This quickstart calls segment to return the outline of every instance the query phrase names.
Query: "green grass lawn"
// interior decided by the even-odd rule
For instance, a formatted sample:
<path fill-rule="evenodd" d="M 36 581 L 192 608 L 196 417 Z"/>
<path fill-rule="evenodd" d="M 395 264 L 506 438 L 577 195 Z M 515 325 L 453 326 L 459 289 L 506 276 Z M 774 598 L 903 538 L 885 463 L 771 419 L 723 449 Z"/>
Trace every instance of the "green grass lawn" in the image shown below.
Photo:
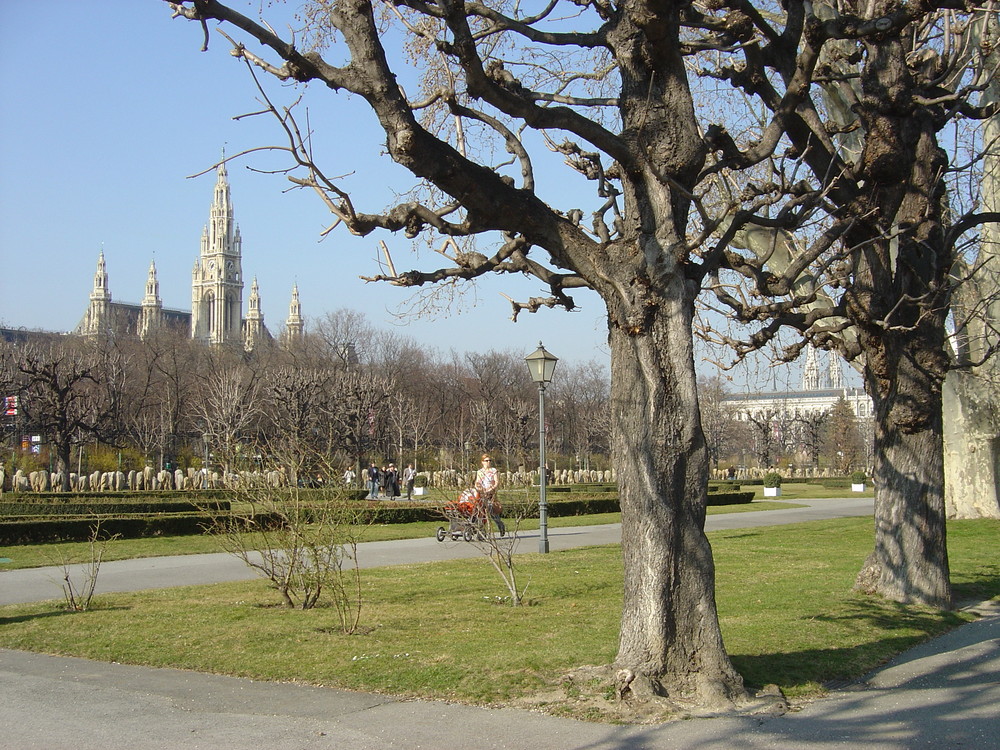
<path fill-rule="evenodd" d="M 259 581 L 98 596 L 91 611 L 69 614 L 56 602 L 0 607 L 0 646 L 126 663 L 175 667 L 216 673 L 476 703 L 502 703 L 554 687 L 561 676 L 579 665 L 609 663 L 616 653 L 623 577 L 618 546 L 609 546 L 518 557 L 530 604 L 516 609 L 496 603 L 506 593 L 485 559 L 421 564 L 363 571 L 365 633 L 344 636 L 332 607 L 307 611 L 280 609 L 276 594 Z M 729 654 L 751 688 L 775 682 L 792 698 L 820 695 L 824 681 L 860 676 L 906 648 L 967 621 L 971 615 L 890 604 L 851 593 L 852 581 L 872 543 L 872 520 L 859 518 L 710 533 L 717 566 L 720 621 Z M 949 521 L 949 551 L 956 594 L 961 599 L 1000 598 L 1000 564 L 995 553 L 1000 521 Z"/>
<path fill-rule="evenodd" d="M 870 482 L 865 485 L 865 492 L 854 493 L 849 487 L 843 488 L 828 488 L 821 485 L 791 480 L 784 480 L 781 487 L 782 491 L 781 500 L 814 499 L 824 499 L 850 497 L 874 497 L 874 489 Z M 754 490 L 754 500 L 764 499 L 763 485 L 744 485 L 740 490 Z M 767 498 L 771 501 L 776 498 Z"/>

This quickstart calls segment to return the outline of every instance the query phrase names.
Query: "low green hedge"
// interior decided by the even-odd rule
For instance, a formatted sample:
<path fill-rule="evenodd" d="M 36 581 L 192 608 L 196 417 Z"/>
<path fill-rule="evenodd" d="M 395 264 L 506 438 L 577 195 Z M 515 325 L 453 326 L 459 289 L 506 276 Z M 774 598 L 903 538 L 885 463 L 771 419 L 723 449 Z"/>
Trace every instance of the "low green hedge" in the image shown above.
<path fill-rule="evenodd" d="M 851 481 L 849 477 L 825 477 L 821 478 L 813 478 L 809 480 L 808 484 L 817 484 L 828 489 L 847 489 L 850 487 Z"/>
<path fill-rule="evenodd" d="M 206 500 L 203 504 L 190 501 L 165 501 L 155 502 L 122 500 L 108 501 L 94 500 L 90 502 L 55 503 L 49 502 L 0 502 L 0 517 L 25 516 L 96 516 L 113 515 L 117 516 L 164 513 L 186 513 L 199 512 L 203 509 L 225 511 L 230 511 L 231 503 L 227 500 Z"/>
<path fill-rule="evenodd" d="M 752 491 L 741 491 L 739 492 L 719 492 L 713 493 L 708 496 L 707 505 L 712 506 L 720 506 L 751 503 L 755 493 Z"/>
<path fill-rule="evenodd" d="M 617 496 L 611 497 L 596 495 L 566 499 L 548 499 L 547 509 L 549 517 L 561 517 L 620 512 L 620 504 Z M 440 506 L 399 504 L 375 504 L 371 506 L 372 522 L 382 524 L 405 523 L 443 519 L 443 513 Z M 754 497 L 752 490 L 743 492 L 713 492 L 708 498 L 708 506 L 719 506 L 751 503 Z M 524 515 L 525 504 L 517 501 L 504 503 L 504 515 L 508 517 Z M 536 503 L 531 505 L 533 515 Z"/>
<path fill-rule="evenodd" d="M 199 534 L 213 522 L 213 515 L 204 513 L 164 512 L 142 514 L 124 512 L 113 516 L 103 515 L 100 519 L 102 534 L 117 534 L 125 538 Z M 89 539 L 97 518 L 93 515 L 85 517 L 43 518 L 26 513 L 37 517 L 0 521 L 0 546 L 64 541 L 83 541 Z M 436 505 L 370 501 L 367 507 L 368 522 L 380 524 L 406 523 L 444 520 L 443 509 Z M 559 517 L 620 512 L 619 498 L 604 491 L 572 498 L 548 501 L 548 516 Z M 753 499 L 754 492 L 715 492 L 708 496 L 708 504 L 714 506 L 748 503 Z M 527 515 L 528 506 L 522 501 L 507 501 L 504 516 Z M 50 514 L 65 515 L 70 505 L 39 505 L 51 509 Z M 228 510 L 228 503 L 220 503 L 224 510 Z M 536 513 L 533 503 L 529 514 Z M 127 504 L 118 503 L 123 509 Z M 258 514 L 258 520 L 266 516 Z"/>
<path fill-rule="evenodd" d="M 158 503 L 183 500 L 195 504 L 206 504 L 211 501 L 223 501 L 232 499 L 235 493 L 225 490 L 162 490 L 150 491 L 142 490 L 140 491 L 119 491 L 99 492 L 95 491 L 77 492 L 18 493 L 8 492 L 3 495 L 7 498 L 15 497 L 20 502 L 62 504 L 88 502 L 135 502 Z"/>
<path fill-rule="evenodd" d="M 101 537 L 119 535 L 124 538 L 136 538 L 160 536 L 174 536 L 200 534 L 213 520 L 209 514 L 182 514 L 148 515 L 133 517 L 104 518 L 100 520 Z M 0 545 L 13 545 L 71 541 L 85 541 L 90 539 L 96 519 L 73 518 L 0 522 Z"/>

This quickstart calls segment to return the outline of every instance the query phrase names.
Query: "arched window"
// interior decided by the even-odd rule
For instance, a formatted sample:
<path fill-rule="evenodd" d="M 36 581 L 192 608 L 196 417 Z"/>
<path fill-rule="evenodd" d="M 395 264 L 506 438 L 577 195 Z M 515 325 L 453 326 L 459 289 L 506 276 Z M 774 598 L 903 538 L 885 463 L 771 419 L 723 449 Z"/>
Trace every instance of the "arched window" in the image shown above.
<path fill-rule="evenodd" d="M 204 295 L 203 306 L 203 310 L 207 313 L 203 317 L 205 318 L 207 326 L 207 332 L 210 336 L 215 330 L 215 299 L 213 291 L 209 291 Z"/>

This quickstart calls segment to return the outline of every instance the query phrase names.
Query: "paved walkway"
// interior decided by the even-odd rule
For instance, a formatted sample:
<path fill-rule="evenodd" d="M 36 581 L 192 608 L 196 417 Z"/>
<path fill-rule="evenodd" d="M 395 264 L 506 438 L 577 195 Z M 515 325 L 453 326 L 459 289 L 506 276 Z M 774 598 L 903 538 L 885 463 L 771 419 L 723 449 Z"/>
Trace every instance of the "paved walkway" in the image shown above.
<path fill-rule="evenodd" d="M 516 709 L 485 709 L 434 701 L 401 701 L 391 697 L 288 684 L 269 683 L 168 669 L 156 669 L 0 650 L 0 746 L 13 749 L 82 750 L 123 747 L 150 750 L 185 748 L 305 750 L 347 747 L 356 750 L 453 747 L 471 750 L 533 748 L 545 750 L 637 750 L 641 748 L 753 749 L 848 748 L 907 750 L 918 748 L 992 750 L 1000 745 L 1000 606 L 983 606 L 981 619 L 910 651 L 860 683 L 784 716 L 699 719 L 647 727 L 589 724 Z M 805 509 L 709 517 L 709 528 L 740 528 L 871 512 L 871 501 L 818 501 Z M 358 557 L 366 566 L 469 554 L 468 545 L 413 541 L 366 545 Z M 134 575 L 132 588 L 117 580 L 117 590 L 155 586 L 195 582 L 223 560 L 215 556 L 197 556 L 207 559 L 189 566 L 174 566 L 166 559 L 146 562 Z M 616 540 L 620 530 L 613 526 L 549 530 L 552 549 Z M 31 585 L 26 570 L 0 573 L 3 594 Z M 536 539 L 525 540 L 525 551 L 534 551 Z M 52 593 L 49 589 L 35 593 L 35 599 Z"/>
<path fill-rule="evenodd" d="M 225 553 L 205 554 L 116 561 L 101 564 L 97 593 L 118 592 L 253 579 L 255 573 L 233 556 Z M 708 516 L 706 526 L 708 531 L 778 525 L 830 518 L 866 515 L 873 513 L 873 500 L 868 497 L 823 500 L 793 501 L 807 506 L 782 510 L 720 514 Z M 475 546 L 461 541 L 441 543 L 429 536 L 424 538 L 395 541 L 362 543 L 357 550 L 361 567 L 380 567 L 418 562 L 475 557 L 482 554 Z M 3 571 L 0 564 L 0 605 L 62 598 L 60 568 L 37 568 Z M 621 530 L 620 523 L 596 526 L 549 528 L 550 550 L 555 551 L 583 546 L 616 543 L 620 541 Z M 522 533 L 518 549 L 522 553 L 537 552 L 538 531 Z M 82 580 L 82 572 L 78 569 L 73 580 Z"/>

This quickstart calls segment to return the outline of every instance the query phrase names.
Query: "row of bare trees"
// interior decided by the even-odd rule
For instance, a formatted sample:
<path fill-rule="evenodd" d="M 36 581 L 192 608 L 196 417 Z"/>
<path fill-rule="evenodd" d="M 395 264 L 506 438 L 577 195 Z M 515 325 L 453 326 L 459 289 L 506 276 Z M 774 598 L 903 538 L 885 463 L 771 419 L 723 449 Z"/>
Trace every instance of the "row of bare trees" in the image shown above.
<path fill-rule="evenodd" d="M 328 479 L 329 466 L 358 468 L 370 461 L 416 462 L 420 468 L 462 468 L 476 464 L 478 452 L 491 451 L 501 466 L 512 470 L 530 463 L 537 450 L 537 393 L 519 353 L 493 351 L 461 353 L 432 351 L 393 333 L 378 330 L 354 311 L 340 310 L 315 323 L 314 331 L 291 345 L 275 345 L 253 352 L 200 345 L 179 332 L 165 331 L 144 341 L 126 337 L 98 339 L 36 334 L 2 345 L 3 394 L 19 396 L 18 415 L 6 418 L 14 438 L 31 431 L 43 435 L 56 469 L 68 484 L 73 446 L 98 442 L 131 449 L 138 459 L 155 467 L 200 465 L 206 458 L 222 470 L 274 464 L 280 455 L 298 480 Z M 582 467 L 607 467 L 607 372 L 596 363 L 575 366 L 564 363 L 549 390 L 549 448 Z M 322 456 L 324 465 L 311 466 L 307 456 Z"/>
<path fill-rule="evenodd" d="M 293 473 L 329 474 L 329 465 L 345 468 L 371 460 L 415 461 L 421 468 L 459 468 L 475 465 L 478 452 L 489 450 L 507 470 L 531 465 L 537 446 L 537 396 L 519 354 L 508 352 L 433 353 L 393 333 L 378 330 L 353 311 L 343 310 L 328 315 L 295 347 L 271 347 L 250 356 L 238 351 L 201 346 L 174 332 L 143 340 L 38 335 L 4 347 L 5 393 L 18 394 L 21 425 L 9 424 L 14 432 L 37 431 L 45 436 L 57 472 L 68 477 L 73 446 L 101 441 L 115 447 L 129 447 L 141 462 L 161 468 L 203 461 L 206 453 L 225 472 L 251 463 L 274 465 L 280 455 Z M 699 381 L 701 411 L 709 453 L 716 468 L 732 465 L 830 467 L 842 473 L 870 465 L 871 441 L 864 438 L 846 402 L 828 412 L 794 416 L 772 410 L 743 414 L 728 404 L 724 379 L 714 376 Z M 608 373 L 598 362 L 563 366 L 549 390 L 548 433 L 552 453 L 569 468 L 607 468 Z"/>

